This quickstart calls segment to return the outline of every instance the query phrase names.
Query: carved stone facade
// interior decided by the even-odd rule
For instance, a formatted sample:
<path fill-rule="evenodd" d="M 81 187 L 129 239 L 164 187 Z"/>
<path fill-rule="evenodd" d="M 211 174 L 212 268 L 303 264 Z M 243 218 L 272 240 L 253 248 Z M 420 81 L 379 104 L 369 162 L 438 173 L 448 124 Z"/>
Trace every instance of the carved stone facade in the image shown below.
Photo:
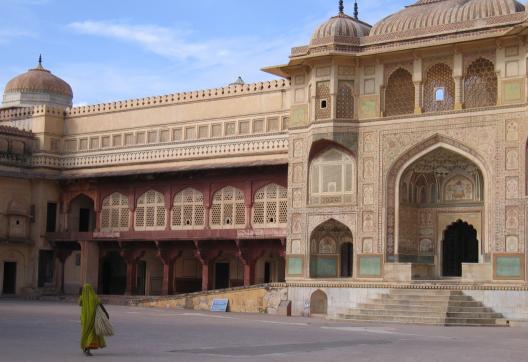
<path fill-rule="evenodd" d="M 442 1 L 421 1 L 372 27 L 341 12 L 317 30 L 309 45 L 293 49 L 289 64 L 264 69 L 285 79 L 253 84 L 236 84 L 221 88 L 66 109 L 41 106 L 0 110 L 0 176 L 9 189 L 19 179 L 33 181 L 27 186 L 32 199 L 16 198 L 0 208 L 0 262 L 5 249 L 12 260 L 24 259 L 26 276 L 33 274 L 40 251 L 55 251 L 66 274 L 56 274 L 54 282 L 73 289 L 81 282 L 101 283 L 109 261 L 120 264 L 119 278 L 127 280 L 126 291 L 133 292 L 136 267 L 147 262 L 148 291 L 167 294 L 226 285 L 214 277 L 225 272 L 219 264 L 229 264 L 230 286 L 268 281 L 329 282 L 336 279 L 410 282 L 414 279 L 443 279 L 447 277 L 470 282 L 525 282 L 528 211 L 526 200 L 528 131 L 526 81 L 527 40 L 514 31 L 527 26 L 524 6 L 512 0 L 485 0 L 509 5 L 488 8 L 509 10 L 505 13 L 484 15 L 476 10 L 476 0 L 469 0 L 459 20 L 435 26 L 439 34 L 401 18 L 448 4 Z M 465 243 L 461 235 L 475 236 L 474 249 L 458 258 L 449 249 Z M 27 276 L 21 288 L 36 288 L 38 283 Z M 28 236 L 33 245 L 10 246 L 13 240 L 23 241 Z M 55 206 L 56 228 L 46 223 Z M 409 263 L 423 271 L 410 274 Z"/>

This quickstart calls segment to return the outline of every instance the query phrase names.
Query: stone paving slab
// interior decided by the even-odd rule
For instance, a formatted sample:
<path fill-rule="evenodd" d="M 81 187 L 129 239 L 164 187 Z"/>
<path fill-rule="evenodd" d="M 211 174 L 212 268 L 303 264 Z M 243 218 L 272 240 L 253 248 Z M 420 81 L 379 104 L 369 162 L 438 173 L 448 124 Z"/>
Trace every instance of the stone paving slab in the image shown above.
<path fill-rule="evenodd" d="M 218 314 L 181 310 L 148 309 L 118 306 L 107 306 L 117 335 L 108 339 L 108 348 L 94 353 L 93 361 L 244 361 L 395 361 L 523 361 L 528 353 L 528 329 L 518 328 L 447 328 L 426 326 L 382 325 L 330 321 L 321 319 L 293 318 L 253 314 Z M 0 300 L 0 361 L 82 361 L 91 360 L 81 354 L 79 346 L 79 308 L 73 304 L 14 300 Z"/>

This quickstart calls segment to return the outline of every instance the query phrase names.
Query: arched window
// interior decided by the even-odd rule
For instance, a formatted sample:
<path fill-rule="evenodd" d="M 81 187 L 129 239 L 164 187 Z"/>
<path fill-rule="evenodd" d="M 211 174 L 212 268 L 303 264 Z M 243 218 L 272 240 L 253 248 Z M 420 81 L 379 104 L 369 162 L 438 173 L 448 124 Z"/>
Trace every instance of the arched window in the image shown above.
<path fill-rule="evenodd" d="M 245 227 L 246 221 L 244 195 L 241 190 L 228 186 L 216 192 L 213 197 L 210 215 L 210 224 L 211 228 L 230 228 Z"/>
<path fill-rule="evenodd" d="M 338 83 L 338 88 L 336 114 L 337 118 L 354 118 L 354 82 L 346 80 L 340 80 Z"/>
<path fill-rule="evenodd" d="M 101 218 L 101 231 L 107 232 L 122 231 L 128 231 L 129 227 L 129 217 L 130 213 L 128 201 L 128 197 L 119 193 L 113 193 L 105 198 L 102 203 Z"/>
<path fill-rule="evenodd" d="M 411 74 L 406 69 L 400 68 L 391 74 L 388 80 L 387 87 L 385 93 L 385 116 L 393 116 L 409 114 L 413 114 L 415 106 L 415 89 Z"/>
<path fill-rule="evenodd" d="M 447 64 L 440 63 L 431 67 L 427 72 L 424 87 L 424 102 L 423 106 L 425 112 L 434 112 L 450 110 L 454 109 L 455 83 L 452 74 L 452 70 Z"/>
<path fill-rule="evenodd" d="M 154 190 L 150 190 L 144 194 L 138 199 L 135 217 L 135 229 L 144 231 L 149 230 L 164 230 L 166 223 L 166 213 L 164 200 L 164 196 L 160 193 Z"/>
<path fill-rule="evenodd" d="M 204 227 L 204 199 L 202 193 L 192 188 L 188 188 L 176 194 L 173 201 L 172 216 L 172 230 L 183 229 L 199 229 Z"/>
<path fill-rule="evenodd" d="M 253 209 L 253 225 L 256 227 L 285 227 L 287 224 L 287 189 L 281 186 L 274 184 L 270 184 L 260 189 L 255 193 Z"/>
<path fill-rule="evenodd" d="M 493 106 L 497 105 L 497 77 L 494 64 L 489 60 L 483 58 L 479 58 L 470 65 L 467 68 L 464 80 L 464 103 L 466 108 L 473 108 Z"/>
<path fill-rule="evenodd" d="M 354 162 L 351 157 L 338 149 L 333 148 L 323 153 L 313 160 L 311 164 L 310 175 L 310 204 L 329 204 L 350 203 L 354 201 L 355 191 L 355 177 Z"/>

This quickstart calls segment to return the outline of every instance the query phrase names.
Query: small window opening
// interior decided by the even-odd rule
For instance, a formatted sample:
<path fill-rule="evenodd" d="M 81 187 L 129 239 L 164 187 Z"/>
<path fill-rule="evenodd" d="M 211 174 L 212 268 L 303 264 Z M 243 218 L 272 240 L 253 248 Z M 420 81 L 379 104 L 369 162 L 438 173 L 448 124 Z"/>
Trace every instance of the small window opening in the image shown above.
<path fill-rule="evenodd" d="M 326 109 L 327 107 L 327 100 L 321 100 L 320 107 L 322 109 Z"/>
<path fill-rule="evenodd" d="M 435 88 L 435 101 L 444 101 L 445 99 L 445 88 L 443 87 L 437 87 L 439 88 Z"/>

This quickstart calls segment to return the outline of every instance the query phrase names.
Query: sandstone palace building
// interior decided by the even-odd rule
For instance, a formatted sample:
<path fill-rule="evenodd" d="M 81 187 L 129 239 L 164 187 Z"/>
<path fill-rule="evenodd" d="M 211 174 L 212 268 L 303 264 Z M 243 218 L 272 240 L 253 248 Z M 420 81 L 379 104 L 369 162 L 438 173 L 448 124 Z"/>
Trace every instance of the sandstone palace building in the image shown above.
<path fill-rule="evenodd" d="M 6 83 L 0 114 L 0 290 L 2 294 L 32 295 L 51 291 L 76 293 L 85 281 L 94 285 L 100 294 L 167 295 L 268 283 L 283 284 L 295 314 L 302 314 L 311 303 L 322 305 L 328 314 L 338 314 L 360 302 L 396 286 L 460 289 L 508 316 L 528 319 L 528 286 L 526 273 L 528 218 L 527 157 L 528 123 L 528 9 L 516 0 L 420 0 L 372 26 L 359 19 L 357 6 L 352 16 L 346 15 L 341 1 L 338 13 L 315 30 L 307 45 L 294 47 L 286 64 L 263 68 L 278 79 L 249 85 L 240 80 L 225 87 L 76 107 L 72 107 L 73 89 L 41 64 Z"/>

